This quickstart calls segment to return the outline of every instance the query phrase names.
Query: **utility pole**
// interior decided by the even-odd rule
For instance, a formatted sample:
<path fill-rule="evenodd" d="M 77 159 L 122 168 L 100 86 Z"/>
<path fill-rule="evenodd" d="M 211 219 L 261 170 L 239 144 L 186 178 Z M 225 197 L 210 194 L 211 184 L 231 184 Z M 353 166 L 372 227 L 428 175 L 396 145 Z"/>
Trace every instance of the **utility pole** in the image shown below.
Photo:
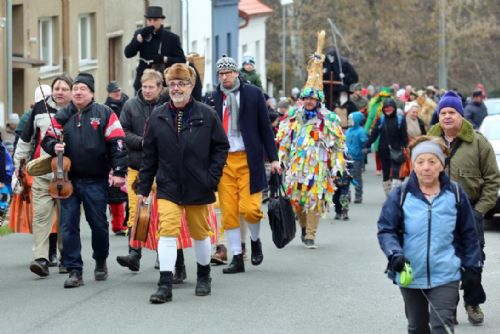
<path fill-rule="evenodd" d="M 282 10 L 282 86 L 283 96 L 286 96 L 286 6 L 290 4 L 293 4 L 293 0 L 281 0 Z"/>
<path fill-rule="evenodd" d="M 448 89 L 447 84 L 447 64 L 446 41 L 446 21 L 445 23 L 446 14 L 447 0 L 440 0 L 440 8 L 439 31 L 439 81 L 438 83 L 440 88 L 447 90 Z"/>

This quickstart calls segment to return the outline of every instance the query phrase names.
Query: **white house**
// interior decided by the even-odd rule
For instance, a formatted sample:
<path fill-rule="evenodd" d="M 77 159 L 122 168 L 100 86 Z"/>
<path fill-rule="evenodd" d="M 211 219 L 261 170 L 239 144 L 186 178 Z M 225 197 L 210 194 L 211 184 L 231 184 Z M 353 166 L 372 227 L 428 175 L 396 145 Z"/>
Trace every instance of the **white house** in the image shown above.
<path fill-rule="evenodd" d="M 264 89 L 267 89 L 266 63 L 265 51 L 266 47 L 266 21 L 273 13 L 272 9 L 258 0 L 240 0 L 238 7 L 240 18 L 239 42 L 238 51 L 238 59 L 242 60 L 244 53 L 250 53 L 256 59 L 256 69 L 261 78 Z"/>
<path fill-rule="evenodd" d="M 213 85 L 212 80 L 212 9 L 212 2 L 205 0 L 185 0 L 181 3 L 183 4 L 182 35 L 182 45 L 186 54 L 195 53 L 205 57 L 205 63 L 203 89 L 203 94 L 211 90 Z"/>

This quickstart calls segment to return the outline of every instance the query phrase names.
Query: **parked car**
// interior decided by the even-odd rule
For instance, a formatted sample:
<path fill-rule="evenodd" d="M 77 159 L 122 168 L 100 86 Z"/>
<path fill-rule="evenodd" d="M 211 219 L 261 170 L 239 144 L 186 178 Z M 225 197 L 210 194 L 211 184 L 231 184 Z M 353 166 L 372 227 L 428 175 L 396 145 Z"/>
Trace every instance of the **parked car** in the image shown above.
<path fill-rule="evenodd" d="M 497 164 L 500 169 L 500 110 L 496 115 L 490 115 L 485 118 L 479 130 L 490 142 L 495 152 Z M 487 217 L 491 217 L 495 214 L 500 213 L 500 189 L 497 196 L 497 200 L 495 208 L 490 211 L 487 215 Z M 498 108 L 500 108 L 500 99 L 490 99 L 492 100 L 498 100 Z M 490 111 L 488 105 L 488 112 Z M 486 101 L 491 101 L 489 99 Z"/>
<path fill-rule="evenodd" d="M 500 114 L 500 98 L 489 98 L 485 100 L 484 101 L 485 106 L 486 105 L 488 113 L 488 115 L 496 115 Z"/>

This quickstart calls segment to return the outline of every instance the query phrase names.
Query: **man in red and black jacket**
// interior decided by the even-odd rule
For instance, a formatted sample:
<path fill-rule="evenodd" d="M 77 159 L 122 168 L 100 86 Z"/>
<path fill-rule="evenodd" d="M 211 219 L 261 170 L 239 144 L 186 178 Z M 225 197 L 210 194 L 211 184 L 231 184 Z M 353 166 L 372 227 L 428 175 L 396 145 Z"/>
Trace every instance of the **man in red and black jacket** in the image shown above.
<path fill-rule="evenodd" d="M 94 102 L 94 79 L 92 75 L 87 73 L 81 73 L 76 77 L 72 90 L 72 102 L 66 107 L 58 111 L 53 120 L 54 129 L 50 126 L 42 142 L 42 146 L 45 151 L 53 156 L 61 152 L 71 160 L 71 166 L 69 177 L 73 185 L 73 194 L 66 199 L 61 200 L 61 215 L 60 226 L 63 240 L 64 258 L 64 264 L 69 272 L 69 277 L 64 284 L 65 289 L 83 285 L 82 272 L 81 244 L 79 232 L 80 216 L 80 206 L 83 202 L 86 217 L 92 231 L 92 239 L 93 257 L 96 261 L 95 276 L 96 281 L 106 280 L 108 275 L 106 261 L 109 251 L 109 241 L 108 222 L 106 216 L 108 180 L 108 175 L 111 168 L 113 172 L 112 182 L 114 186 L 120 187 L 124 185 L 127 168 L 127 154 L 124 143 L 125 134 L 116 115 L 107 106 Z M 64 134 L 64 142 L 59 142 L 57 136 Z"/>

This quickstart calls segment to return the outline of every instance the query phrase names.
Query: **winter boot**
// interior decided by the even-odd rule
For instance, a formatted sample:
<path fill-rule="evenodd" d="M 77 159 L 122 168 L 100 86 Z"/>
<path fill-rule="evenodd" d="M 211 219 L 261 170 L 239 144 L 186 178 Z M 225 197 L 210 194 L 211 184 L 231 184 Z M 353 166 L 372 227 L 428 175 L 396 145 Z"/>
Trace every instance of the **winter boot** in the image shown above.
<path fill-rule="evenodd" d="M 470 305 L 466 305 L 465 308 L 468 315 L 468 319 L 471 324 L 476 326 L 482 324 L 484 320 L 484 315 L 479 305 L 474 306 Z"/>
<path fill-rule="evenodd" d="M 201 266 L 198 262 L 197 267 L 197 282 L 195 290 L 195 295 L 198 296 L 206 296 L 210 294 L 211 292 L 211 284 L 210 269 L 210 265 Z"/>
<path fill-rule="evenodd" d="M 226 264 L 227 258 L 227 248 L 222 244 L 218 244 L 220 245 L 216 245 L 216 250 L 214 254 L 212 255 L 211 259 L 211 263 L 215 265 L 219 265 Z"/>
<path fill-rule="evenodd" d="M 50 234 L 49 235 L 49 250 L 48 259 L 49 259 L 48 263 L 49 267 L 57 267 L 58 265 L 57 252 L 57 233 L 52 233 Z"/>
<path fill-rule="evenodd" d="M 233 255 L 233 258 L 231 262 L 228 267 L 223 269 L 223 273 L 226 274 L 233 274 L 243 272 L 245 272 L 245 268 L 242 254 L 238 254 L 240 255 Z"/>
<path fill-rule="evenodd" d="M 343 213 L 339 212 L 337 213 L 336 214 L 334 219 L 336 220 L 338 220 L 342 219 L 342 214 Z"/>
<path fill-rule="evenodd" d="M 257 238 L 257 241 L 255 241 L 251 240 L 251 263 L 256 266 L 261 264 L 263 260 L 264 256 L 263 256 L 261 240 Z"/>
<path fill-rule="evenodd" d="M 170 271 L 160 271 L 160 278 L 158 284 L 158 288 L 156 292 L 150 296 L 150 302 L 154 304 L 158 304 L 167 302 L 172 301 L 172 293 L 173 273 Z"/>
<path fill-rule="evenodd" d="M 349 220 L 348 211 L 348 209 L 343 209 L 342 212 L 342 219 L 345 220 Z"/>
<path fill-rule="evenodd" d="M 183 282 L 187 277 L 186 271 L 184 263 L 184 259 L 183 250 L 178 248 L 177 253 L 177 257 L 175 265 L 175 269 L 173 281 L 173 284 L 182 284 Z"/>
<path fill-rule="evenodd" d="M 382 186 L 383 184 L 383 189 L 386 196 L 387 198 L 392 188 L 392 180 L 386 180 L 388 181 L 383 181 Z"/>
<path fill-rule="evenodd" d="M 96 264 L 94 272 L 96 282 L 97 281 L 103 281 L 107 279 L 108 277 L 108 271 L 106 263 L 106 259 L 101 259 L 103 260 L 96 260 Z"/>
<path fill-rule="evenodd" d="M 135 272 L 139 271 L 140 267 L 141 251 L 141 249 L 137 249 L 131 248 L 129 250 L 129 255 L 123 256 L 117 256 L 116 260 L 121 266 L 129 268 L 130 270 Z"/>
<path fill-rule="evenodd" d="M 401 186 L 402 182 L 401 180 L 397 179 L 393 179 L 392 182 L 392 189 L 394 189 L 400 186 Z"/>
<path fill-rule="evenodd" d="M 64 288 L 75 288 L 84 285 L 83 279 L 82 276 L 82 272 L 81 272 L 77 270 L 73 270 L 69 273 L 69 277 L 65 280 L 64 284 Z"/>

